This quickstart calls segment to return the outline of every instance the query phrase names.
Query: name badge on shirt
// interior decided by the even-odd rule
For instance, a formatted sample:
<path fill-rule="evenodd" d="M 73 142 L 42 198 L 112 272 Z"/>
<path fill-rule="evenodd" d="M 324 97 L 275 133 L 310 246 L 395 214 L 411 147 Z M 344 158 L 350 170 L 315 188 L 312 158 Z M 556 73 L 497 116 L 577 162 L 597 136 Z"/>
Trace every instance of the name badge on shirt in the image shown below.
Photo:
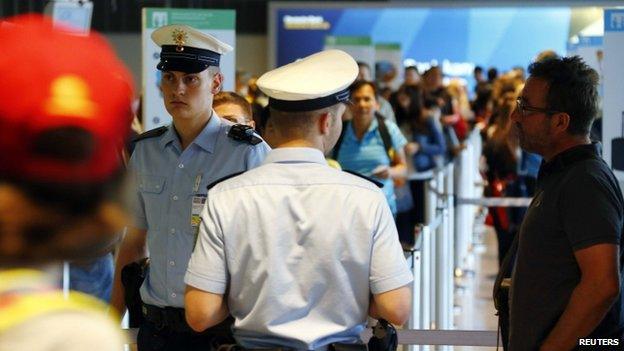
<path fill-rule="evenodd" d="M 200 215 L 206 202 L 206 195 L 194 195 L 192 201 L 192 202 L 191 224 L 193 228 L 197 229 L 201 221 Z"/>

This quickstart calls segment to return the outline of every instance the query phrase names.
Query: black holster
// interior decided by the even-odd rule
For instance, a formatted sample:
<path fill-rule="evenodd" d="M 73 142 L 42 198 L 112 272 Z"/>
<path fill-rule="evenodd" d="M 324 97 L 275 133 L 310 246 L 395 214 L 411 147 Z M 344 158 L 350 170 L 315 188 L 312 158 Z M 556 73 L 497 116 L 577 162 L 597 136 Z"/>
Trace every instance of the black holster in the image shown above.
<path fill-rule="evenodd" d="M 128 310 L 129 318 L 129 328 L 137 328 L 140 326 L 142 318 L 142 302 L 140 294 L 140 289 L 146 276 L 149 265 L 149 258 L 144 258 L 144 259 L 131 263 L 123 267 L 121 271 L 121 281 L 124 287 L 124 300 Z"/>
<path fill-rule="evenodd" d="M 395 327 L 390 323 L 383 319 L 379 319 L 377 324 L 373 328 L 373 335 L 370 339 L 368 343 L 368 351 L 393 351 L 397 350 L 398 344 L 398 336 Z"/>
<path fill-rule="evenodd" d="M 332 343 L 331 345 L 330 343 L 328 350 L 331 351 L 366 351 L 367 349 L 367 345 L 363 344 L 356 344 L 336 343 Z"/>

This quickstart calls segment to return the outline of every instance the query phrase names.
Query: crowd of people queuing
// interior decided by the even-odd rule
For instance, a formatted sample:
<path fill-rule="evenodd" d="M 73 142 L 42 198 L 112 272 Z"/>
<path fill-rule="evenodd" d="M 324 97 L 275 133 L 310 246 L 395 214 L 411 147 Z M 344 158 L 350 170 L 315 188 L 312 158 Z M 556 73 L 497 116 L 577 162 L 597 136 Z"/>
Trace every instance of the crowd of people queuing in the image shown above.
<path fill-rule="evenodd" d="M 185 25 L 163 26 L 152 33 L 152 40 L 162 48 L 157 69 L 163 72 L 160 87 L 173 124 L 142 132 L 137 122 L 141 103 L 136 103 L 131 117 L 129 74 L 98 36 L 79 38 L 52 29 L 51 21 L 38 17 L 17 18 L 15 27 L 0 27 L 0 38 L 20 49 L 0 61 L 0 74 L 17 89 L 3 89 L 11 101 L 0 109 L 4 147 L 10 151 L 0 164 L 0 245 L 0 312 L 10 311 L 12 318 L 0 320 L 0 349 L 33 349 L 34 343 L 46 346 L 62 341 L 64 350 L 81 349 L 116 350 L 126 341 L 114 322 L 105 318 L 102 305 L 79 294 L 69 304 L 53 286 L 53 274 L 33 267 L 61 260 L 72 261 L 71 287 L 110 302 L 112 314 L 128 309 L 138 328 L 138 350 L 194 350 L 215 349 L 272 350 L 293 349 L 366 350 L 359 337 L 369 316 L 399 325 L 407 320 L 412 299 L 409 285 L 413 278 L 400 248 L 414 245 L 416 223 L 424 221 L 425 180 L 410 180 L 410 173 L 436 170 L 456 158 L 476 130 L 484 140 L 482 169 L 487 196 L 536 197 L 528 209 L 490 207 L 489 218 L 498 238 L 501 278 L 512 276 L 513 245 L 519 246 L 508 320 L 501 321 L 505 343 L 511 334 L 511 350 L 569 350 L 586 335 L 622 340 L 621 249 L 623 198 L 614 176 L 599 156 L 600 146 L 589 139 L 589 130 L 597 111 L 597 74 L 577 57 L 563 58 L 547 51 L 529 66 L 529 79 L 521 67 L 499 74 L 496 68 L 474 70 L 475 86 L 469 88 L 458 79 L 445 79 L 442 69 L 435 65 L 422 72 L 413 66 L 404 68 L 404 82 L 396 89 L 372 80 L 370 67 L 338 49 L 320 52 L 255 78 L 239 71 L 235 92 L 223 92 L 219 58 L 234 49 L 226 43 Z M 19 98 L 33 80 L 31 67 L 45 67 L 41 86 L 28 101 Z M 93 49 L 75 57 L 67 48 L 76 45 Z M 592 198 L 597 202 L 592 210 L 585 212 L 583 201 Z M 90 331 L 69 338 L 80 323 Z M 550 302 L 542 314 L 538 303 L 544 295 Z M 31 47 L 17 44 L 26 39 L 40 43 Z M 553 293 L 544 292 L 559 278 Z M 19 131 L 32 140 L 18 140 Z M 51 55 L 54 47 L 64 55 Z"/>
<path fill-rule="evenodd" d="M 370 65 L 358 61 L 359 73 L 357 80 L 351 87 L 352 105 L 345 113 L 343 134 L 333 151 L 327 156 L 336 160 L 343 169 L 367 175 L 383 183 L 388 202 L 395 216 L 402 243 L 406 246 L 414 245 L 414 225 L 425 221 L 423 210 L 426 180 L 407 180 L 408 174 L 433 170 L 451 161 L 465 147 L 464 143 L 472 130 L 478 129 L 484 142 L 481 172 L 487 184 L 486 196 L 530 197 L 533 193 L 541 157 L 522 151 L 513 130 L 510 116 L 516 106 L 516 100 L 525 80 L 524 68 L 518 67 L 500 74 L 497 68 L 491 66 L 486 73 L 480 65 L 474 68 L 474 87 L 468 87 L 465 79 L 445 77 L 440 66 L 432 66 L 422 72 L 415 66 L 404 67 L 403 83 L 396 89 L 372 77 Z M 524 211 L 520 208 L 491 208 L 487 223 L 495 227 L 499 244 L 499 257 L 501 261 L 509 249 Z M 237 94 L 245 97 L 252 107 L 256 129 L 261 135 L 269 114 L 266 108 L 269 99 L 255 86 L 256 78 L 240 70 L 237 74 Z M 541 60 L 557 54 L 547 51 L 536 58 Z"/>

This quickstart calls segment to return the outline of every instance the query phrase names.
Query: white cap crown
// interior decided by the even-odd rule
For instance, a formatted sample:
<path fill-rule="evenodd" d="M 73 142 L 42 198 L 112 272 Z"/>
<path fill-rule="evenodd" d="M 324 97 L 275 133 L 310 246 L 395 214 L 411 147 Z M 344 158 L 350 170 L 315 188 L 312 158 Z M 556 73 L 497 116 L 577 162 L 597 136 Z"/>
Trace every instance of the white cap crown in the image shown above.
<path fill-rule="evenodd" d="M 318 101 L 322 106 L 315 104 L 310 105 L 309 100 L 320 99 L 343 93 L 353 82 L 357 78 L 358 68 L 356 61 L 348 54 L 340 50 L 326 50 L 270 71 L 261 76 L 256 83 L 259 88 L 274 101 L 279 100 L 290 102 L 308 102 L 303 104 L 309 107 L 293 108 L 297 110 L 308 110 L 315 106 L 319 108 L 327 107 L 332 102 L 331 98 L 325 102 Z M 339 100 L 332 103 L 343 102 Z"/>

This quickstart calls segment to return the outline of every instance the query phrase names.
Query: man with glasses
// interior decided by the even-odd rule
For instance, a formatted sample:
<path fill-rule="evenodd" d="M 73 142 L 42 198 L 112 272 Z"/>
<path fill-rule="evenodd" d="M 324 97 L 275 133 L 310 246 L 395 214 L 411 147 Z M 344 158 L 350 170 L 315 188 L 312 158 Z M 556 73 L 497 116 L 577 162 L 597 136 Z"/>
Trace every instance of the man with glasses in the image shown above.
<path fill-rule="evenodd" d="M 529 68 L 530 74 L 512 117 L 523 150 L 541 155 L 544 160 L 540 168 L 535 196 L 520 228 L 517 257 L 511 285 L 510 350 L 571 350 L 583 345 L 621 346 L 624 327 L 620 286 L 622 249 L 620 243 L 623 227 L 624 200 L 617 181 L 609 167 L 600 157 L 600 144 L 590 142 L 589 131 L 597 110 L 597 91 L 598 75 L 578 57 L 566 58 L 554 58 L 534 63 Z"/>

